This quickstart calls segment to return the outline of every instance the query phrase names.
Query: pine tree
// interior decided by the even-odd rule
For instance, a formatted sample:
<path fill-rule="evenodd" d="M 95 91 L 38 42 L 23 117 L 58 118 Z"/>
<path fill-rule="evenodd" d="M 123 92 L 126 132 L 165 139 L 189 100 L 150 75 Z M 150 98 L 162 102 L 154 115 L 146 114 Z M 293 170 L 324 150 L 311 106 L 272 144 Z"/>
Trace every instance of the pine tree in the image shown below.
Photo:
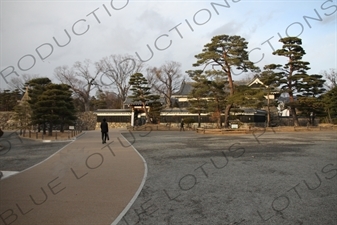
<path fill-rule="evenodd" d="M 41 111 L 38 106 L 39 99 L 42 94 L 46 89 L 47 84 L 51 84 L 51 80 L 48 78 L 36 78 L 31 80 L 26 84 L 28 87 L 29 98 L 28 103 L 29 103 L 32 110 L 32 115 L 31 119 L 33 125 L 38 125 L 38 131 L 40 131 L 40 126 L 42 125 L 43 134 L 46 134 L 46 119 L 44 115 Z"/>
<path fill-rule="evenodd" d="M 158 100 L 158 96 L 154 96 L 154 98 L 152 98 L 152 102 L 149 104 L 151 109 L 149 112 L 150 121 L 153 123 L 160 123 L 160 114 L 162 109 L 164 108 L 162 104 Z"/>
<path fill-rule="evenodd" d="M 337 123 L 337 87 L 335 87 L 333 88 L 321 96 L 321 100 L 323 101 L 324 105 L 325 112 L 327 113 L 328 119 L 330 123 Z"/>
<path fill-rule="evenodd" d="M 238 85 L 240 86 L 236 86 L 236 93 L 231 97 L 227 100 L 237 107 L 243 107 L 258 108 L 262 108 L 264 99 L 264 93 L 262 89 L 258 89 L 252 88 L 246 85 Z"/>
<path fill-rule="evenodd" d="M 195 82 L 193 86 L 194 87 L 189 97 L 190 98 L 189 102 L 191 105 L 189 109 L 191 113 L 193 111 L 198 112 L 199 118 L 198 122 L 200 127 L 200 115 L 202 111 L 212 113 L 212 117 L 217 121 L 217 126 L 219 129 L 222 125 L 222 113 L 226 107 L 228 94 L 226 91 L 228 83 L 222 71 L 208 70 L 203 75 L 201 70 L 197 75 L 196 71 L 187 71 Z"/>
<path fill-rule="evenodd" d="M 47 124 L 49 129 L 49 135 L 52 135 L 52 130 L 54 125 L 60 125 L 61 131 L 62 133 L 64 124 L 72 124 L 76 120 L 74 103 L 73 105 L 72 93 L 69 86 L 64 84 L 54 84 L 47 78 L 40 78 L 31 80 L 28 84 L 30 88 L 29 93 L 30 100 L 28 101 L 32 109 L 32 123 L 34 124 L 43 125 L 43 131 L 45 135 L 46 131 Z"/>
<path fill-rule="evenodd" d="M 310 97 L 304 96 L 306 97 L 299 97 L 296 103 L 296 106 L 299 111 L 299 115 L 307 118 L 308 122 L 307 124 L 309 125 L 309 124 L 313 126 L 315 117 L 322 117 L 326 116 L 326 113 L 324 111 L 324 103 L 319 99 L 315 97 Z"/>
<path fill-rule="evenodd" d="M 324 111 L 324 105 L 320 99 L 319 100 L 319 96 L 325 92 L 326 90 L 324 87 L 325 80 L 321 78 L 324 76 L 315 74 L 313 75 L 309 75 L 304 78 L 303 81 L 301 89 L 302 94 L 298 96 L 298 101 L 296 102 L 296 106 L 301 113 L 301 115 L 303 115 L 307 117 L 310 125 L 314 125 L 314 119 L 316 116 L 321 117 L 325 116 L 326 114 Z"/>
<path fill-rule="evenodd" d="M 49 126 L 49 135 L 53 135 L 52 134 L 53 125 L 60 125 L 61 131 L 62 133 L 64 124 L 69 124 L 73 123 L 76 119 L 75 114 L 75 108 L 71 97 L 72 93 L 69 86 L 64 84 L 49 84 L 39 98 L 39 100 L 36 105 L 38 108 L 39 113 L 43 115 L 44 119 L 48 122 Z"/>
<path fill-rule="evenodd" d="M 309 75 L 304 78 L 300 88 L 299 90 L 301 91 L 303 96 L 312 97 L 317 97 L 324 93 L 326 90 L 324 87 L 325 80 L 324 80 L 322 75 L 315 74 L 313 75 Z"/>
<path fill-rule="evenodd" d="M 187 72 L 192 78 L 192 79 L 196 82 L 192 84 L 193 88 L 191 92 L 188 97 L 189 106 L 187 110 L 191 113 L 198 113 L 198 126 L 200 129 L 201 123 L 201 113 L 205 113 L 208 112 L 207 98 L 208 88 L 204 83 L 208 81 L 207 80 L 206 77 L 201 75 L 202 71 L 187 71 Z"/>
<path fill-rule="evenodd" d="M 298 118 L 296 112 L 296 95 L 300 95 L 304 94 L 309 95 L 316 90 L 310 90 L 309 86 L 316 82 L 319 83 L 321 82 L 316 80 L 317 77 L 313 76 L 309 77 L 306 71 L 310 69 L 309 66 L 309 62 L 302 61 L 303 56 L 306 54 L 302 46 L 302 40 L 297 37 L 287 37 L 279 40 L 283 45 L 281 49 L 276 50 L 273 54 L 275 55 L 282 56 L 287 58 L 287 62 L 283 65 L 278 64 L 274 64 L 266 65 L 265 68 L 274 71 L 276 76 L 277 82 L 281 89 L 289 95 L 289 105 L 291 109 L 291 112 L 295 126 L 299 126 Z"/>
<path fill-rule="evenodd" d="M 265 88 L 261 91 L 264 92 L 267 97 L 267 105 L 266 103 L 267 109 L 267 126 L 270 127 L 271 125 L 271 116 L 270 109 L 271 101 L 276 101 L 270 99 L 270 94 L 271 96 L 272 91 L 275 91 L 275 87 L 278 86 L 279 86 L 277 77 L 278 73 L 277 75 L 274 71 L 268 70 L 266 67 L 265 70 L 260 74 L 259 78 L 261 81 L 265 86 Z"/>
<path fill-rule="evenodd" d="M 154 100 L 159 98 L 151 94 L 150 89 L 151 89 L 148 84 L 148 82 L 144 76 L 140 73 L 136 73 L 132 75 L 131 75 L 129 83 L 131 86 L 130 90 L 132 91 L 132 95 L 130 96 L 133 100 L 134 102 L 139 101 L 141 102 L 143 109 L 145 113 L 147 122 L 151 121 L 150 120 L 148 112 L 146 108 L 146 104 L 150 102 L 148 101 Z"/>
<path fill-rule="evenodd" d="M 235 92 L 235 89 L 233 81 L 233 71 L 237 71 L 245 72 L 249 70 L 252 71 L 258 71 L 258 68 L 249 60 L 247 48 L 248 48 L 248 42 L 243 38 L 239 36 L 219 35 L 212 38 L 210 43 L 207 43 L 204 47 L 203 52 L 195 56 L 197 58 L 197 62 L 192 66 L 202 66 L 206 67 L 210 64 L 220 66 L 228 83 L 229 92 L 229 96 L 233 96 Z M 229 114 L 233 104 L 228 103 L 225 109 L 225 127 L 229 127 Z"/>

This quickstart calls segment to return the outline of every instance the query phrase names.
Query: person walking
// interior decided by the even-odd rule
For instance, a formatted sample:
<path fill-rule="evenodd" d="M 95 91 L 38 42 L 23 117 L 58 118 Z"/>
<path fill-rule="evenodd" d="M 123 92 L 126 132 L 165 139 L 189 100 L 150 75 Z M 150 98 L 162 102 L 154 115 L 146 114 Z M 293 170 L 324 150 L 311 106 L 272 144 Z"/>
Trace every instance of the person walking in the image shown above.
<path fill-rule="evenodd" d="M 100 126 L 102 135 L 102 142 L 103 144 L 106 143 L 106 139 L 110 140 L 109 139 L 108 133 L 109 131 L 108 126 L 108 122 L 107 124 L 105 117 L 103 120 L 104 121 L 102 121 Z"/>
<path fill-rule="evenodd" d="M 180 125 L 180 131 L 182 131 L 183 130 L 184 132 L 184 120 L 182 118 Z"/>

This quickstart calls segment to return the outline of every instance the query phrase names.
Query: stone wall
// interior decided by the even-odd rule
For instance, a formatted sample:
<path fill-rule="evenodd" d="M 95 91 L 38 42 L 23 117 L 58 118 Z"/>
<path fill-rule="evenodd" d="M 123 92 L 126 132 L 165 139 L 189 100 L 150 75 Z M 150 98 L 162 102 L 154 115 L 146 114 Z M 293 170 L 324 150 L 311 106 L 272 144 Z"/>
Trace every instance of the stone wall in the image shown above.
<path fill-rule="evenodd" d="M 0 112 L 0 128 L 3 130 L 12 130 L 16 129 L 17 125 L 15 121 L 12 119 L 14 115 L 14 112 L 10 111 L 9 112 L 5 111 L 7 112 Z"/>
<path fill-rule="evenodd" d="M 112 122 L 108 122 L 109 128 L 114 129 L 122 128 L 126 128 L 130 126 L 130 123 L 124 123 Z M 100 130 L 100 124 L 101 124 L 100 122 L 96 122 L 96 130 Z"/>
<path fill-rule="evenodd" d="M 76 122 L 76 129 L 87 130 L 94 130 L 96 126 L 97 120 L 97 116 L 92 112 L 85 112 L 81 113 L 78 113 L 77 116 L 78 118 Z M 4 130 L 13 130 L 18 129 L 19 126 L 18 126 L 17 122 L 13 120 L 13 119 L 15 112 L 0 112 L 0 127 Z"/>
<path fill-rule="evenodd" d="M 83 130 L 95 130 L 97 121 L 97 115 L 92 112 L 82 112 L 77 114 L 76 127 L 76 129 Z"/>

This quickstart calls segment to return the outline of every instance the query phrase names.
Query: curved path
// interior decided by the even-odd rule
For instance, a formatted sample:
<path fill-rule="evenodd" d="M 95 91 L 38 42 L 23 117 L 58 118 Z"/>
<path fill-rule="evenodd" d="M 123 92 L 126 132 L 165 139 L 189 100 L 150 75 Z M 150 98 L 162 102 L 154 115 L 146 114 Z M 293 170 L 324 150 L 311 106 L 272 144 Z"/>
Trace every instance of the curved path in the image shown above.
<path fill-rule="evenodd" d="M 116 224 L 127 211 L 139 193 L 144 184 L 147 172 L 146 162 L 140 155 L 122 136 L 118 130 L 111 130 L 109 142 L 103 145 L 100 139 L 100 132 L 96 131 L 87 132 L 41 163 L 22 172 L 0 181 L 0 225 L 17 224 L 33 225 L 40 224 L 70 225 L 79 224 L 91 224 L 95 225 Z"/>

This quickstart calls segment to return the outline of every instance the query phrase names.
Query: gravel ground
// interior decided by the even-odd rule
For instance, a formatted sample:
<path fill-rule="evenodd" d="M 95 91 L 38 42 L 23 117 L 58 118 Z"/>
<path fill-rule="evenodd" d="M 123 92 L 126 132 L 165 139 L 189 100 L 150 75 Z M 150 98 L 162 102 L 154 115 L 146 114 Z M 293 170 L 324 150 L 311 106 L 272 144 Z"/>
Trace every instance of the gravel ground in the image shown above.
<path fill-rule="evenodd" d="M 0 139 L 0 146 L 3 146 L 0 150 L 0 171 L 21 171 L 39 163 L 53 154 L 69 143 L 69 141 L 49 142 L 45 142 L 32 140 L 24 138 L 21 138 L 15 133 L 7 131 Z"/>
<path fill-rule="evenodd" d="M 256 133 L 252 135 L 206 135 L 188 131 L 183 132 L 175 131 L 141 131 L 129 132 L 125 131 L 124 135 L 144 157 L 148 166 L 148 175 L 144 187 L 136 201 L 118 225 L 131 225 L 136 224 L 157 225 L 208 224 L 212 225 L 291 224 L 311 224 L 332 225 L 337 224 L 337 132 L 324 132 Z M 70 142 L 55 142 L 45 143 L 20 138 L 10 133 L 6 133 L 0 140 L 0 145 L 6 146 L 10 142 L 10 152 L 0 151 L 0 170 L 20 171 L 30 167 L 42 161 Z"/>
<path fill-rule="evenodd" d="M 336 132 L 305 132 L 275 133 L 271 132 L 252 135 L 206 135 L 193 132 L 160 131 L 144 132 L 123 133 L 146 160 L 148 167 L 148 175 L 144 187 L 136 201 L 117 225 L 131 225 L 135 224 L 158 225 L 202 224 L 221 225 L 230 224 L 234 225 L 255 224 L 323 224 L 330 225 L 337 224 L 337 137 Z"/>

